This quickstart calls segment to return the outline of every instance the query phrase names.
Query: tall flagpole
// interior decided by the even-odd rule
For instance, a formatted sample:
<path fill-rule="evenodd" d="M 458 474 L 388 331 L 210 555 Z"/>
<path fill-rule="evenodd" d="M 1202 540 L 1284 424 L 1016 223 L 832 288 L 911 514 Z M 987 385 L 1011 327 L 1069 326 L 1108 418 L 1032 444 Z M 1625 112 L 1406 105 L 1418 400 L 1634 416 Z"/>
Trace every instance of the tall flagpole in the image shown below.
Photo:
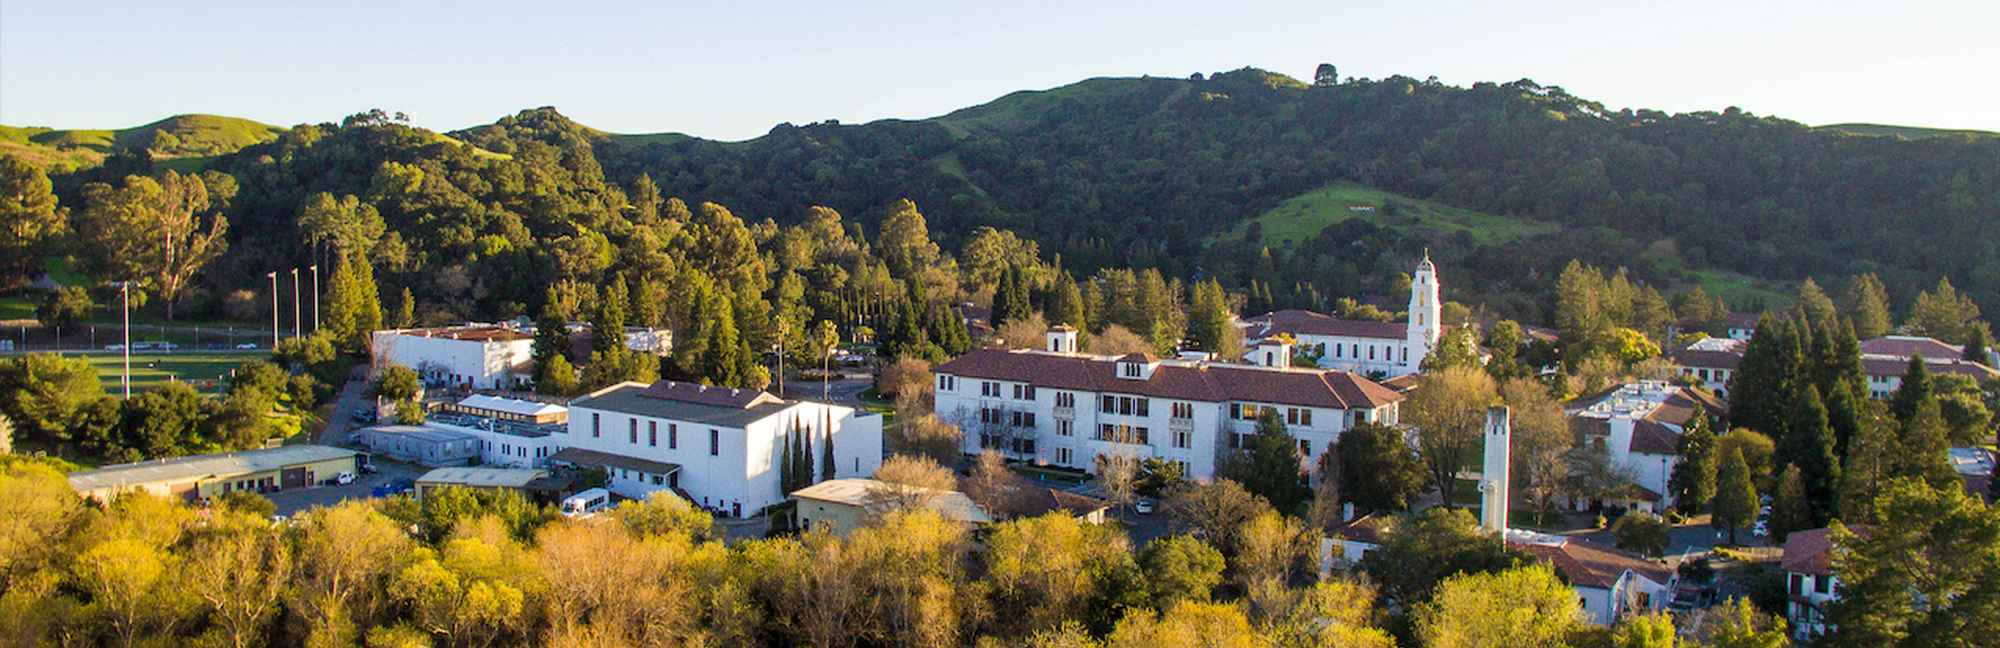
<path fill-rule="evenodd" d="M 301 338 L 302 331 L 301 300 L 299 278 L 299 269 L 295 267 L 290 271 L 294 282 L 294 338 Z"/>
<path fill-rule="evenodd" d="M 314 291 L 313 298 L 315 321 L 314 330 L 316 334 L 320 328 L 320 317 L 319 302 L 320 292 L 318 272 L 318 265 L 313 263 L 310 267 L 312 276 L 312 284 Z"/>
<path fill-rule="evenodd" d="M 131 395 L 130 384 L 130 356 L 131 352 L 129 306 L 129 281 L 120 282 L 123 317 L 123 342 L 122 346 L 123 360 L 123 374 L 121 381 L 125 399 L 129 400 Z"/>
<path fill-rule="evenodd" d="M 272 344 L 271 348 L 274 352 L 279 344 L 280 336 L 278 286 L 276 280 L 276 271 L 266 273 L 271 281 L 271 296 L 273 307 L 272 315 L 273 319 L 272 326 Z"/>

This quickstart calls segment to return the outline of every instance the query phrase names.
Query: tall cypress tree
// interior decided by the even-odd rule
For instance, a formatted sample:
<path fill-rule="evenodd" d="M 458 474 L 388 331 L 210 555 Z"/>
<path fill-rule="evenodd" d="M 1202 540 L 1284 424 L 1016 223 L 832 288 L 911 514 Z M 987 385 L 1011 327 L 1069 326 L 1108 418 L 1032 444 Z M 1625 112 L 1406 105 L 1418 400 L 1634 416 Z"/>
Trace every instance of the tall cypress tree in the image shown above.
<path fill-rule="evenodd" d="M 1054 280 L 1045 309 L 1045 316 L 1050 325 L 1065 324 L 1079 328 L 1084 328 L 1082 297 L 1075 280 L 1067 272 Z"/>
<path fill-rule="evenodd" d="M 1841 485 L 1842 493 L 1839 509 L 1842 521 L 1850 525 L 1874 523 L 1874 502 L 1893 476 L 1899 453 L 1898 435 L 1894 420 L 1871 413 L 1862 419 L 1843 456 Z"/>
<path fill-rule="evenodd" d="M 592 323 L 593 334 L 592 351 L 603 353 L 608 357 L 626 352 L 625 329 L 629 299 L 629 292 L 625 276 L 620 272 L 607 287 L 599 299 Z"/>
<path fill-rule="evenodd" d="M 1680 460 L 1674 467 L 1669 486 L 1673 492 L 1677 508 L 1690 515 L 1705 511 L 1715 492 L 1717 473 L 1715 450 L 1717 440 L 1705 411 L 1698 406 L 1680 442 Z"/>
<path fill-rule="evenodd" d="M 992 300 L 989 317 L 989 322 L 996 330 L 1005 325 L 1010 319 L 1012 312 L 1011 306 L 1013 299 L 1010 293 L 1015 289 L 1015 268 L 1010 264 L 1003 269 L 997 282 Z"/>
<path fill-rule="evenodd" d="M 799 489 L 796 478 L 798 457 L 798 437 L 795 421 L 786 432 L 786 442 L 782 447 L 779 473 L 781 490 L 783 495 L 787 495 Z"/>
<path fill-rule="evenodd" d="M 1936 401 L 1935 388 L 1931 380 L 1926 364 L 1920 355 L 1912 355 L 1898 389 L 1891 398 L 1891 412 L 1898 420 L 1907 424 L 1924 403 Z"/>
<path fill-rule="evenodd" d="M 1732 425 L 1753 429 L 1773 438 L 1782 438 L 1789 407 L 1794 401 L 1792 383 L 1800 378 L 1800 347 L 1793 327 L 1788 320 L 1773 318 L 1767 314 L 1761 318 L 1756 332 L 1746 349 L 1738 370 L 1732 377 L 1729 392 L 1731 404 L 1730 415 Z"/>
<path fill-rule="evenodd" d="M 818 483 L 814 473 L 816 467 L 812 426 L 802 422 L 798 424 L 798 435 L 801 439 L 801 452 L 798 459 L 799 481 L 801 488 Z"/>
<path fill-rule="evenodd" d="M 830 410 L 824 410 L 822 429 L 824 436 L 824 441 L 821 445 L 821 479 L 834 479 L 837 475 L 837 466 L 834 453 L 834 433 L 831 420 Z"/>
<path fill-rule="evenodd" d="M 1716 496 L 1711 500 L 1711 526 L 1718 528 L 1726 528 L 1729 532 L 1729 544 L 1736 545 L 1736 530 L 1752 520 L 1757 510 L 1757 496 L 1748 465 L 1739 449 L 1731 447 L 1724 452 L 1718 468 L 1718 480 Z"/>
<path fill-rule="evenodd" d="M 1778 452 L 1780 465 L 1787 464 L 1798 469 L 1806 504 L 1803 520 L 1810 525 L 1802 528 L 1816 528 L 1829 522 L 1836 514 L 1840 465 L 1834 450 L 1834 434 L 1827 420 L 1827 411 L 1816 387 L 1801 384 L 1794 405 L 1795 416 L 1781 440 Z"/>

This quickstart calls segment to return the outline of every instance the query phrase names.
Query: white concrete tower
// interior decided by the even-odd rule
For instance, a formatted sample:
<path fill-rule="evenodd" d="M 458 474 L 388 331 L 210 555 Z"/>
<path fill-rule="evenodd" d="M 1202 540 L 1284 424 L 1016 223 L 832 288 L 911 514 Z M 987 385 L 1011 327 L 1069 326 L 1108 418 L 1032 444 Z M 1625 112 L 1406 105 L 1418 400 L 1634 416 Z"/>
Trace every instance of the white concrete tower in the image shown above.
<path fill-rule="evenodd" d="M 1508 522 L 1510 444 L 1511 436 L 1510 409 L 1504 406 L 1495 406 L 1488 409 L 1484 440 L 1484 456 L 1481 481 L 1478 485 L 1481 497 L 1480 527 L 1487 533 L 1505 533 Z"/>
<path fill-rule="evenodd" d="M 1439 341 L 1442 328 L 1440 292 L 1435 267 L 1426 250 L 1411 279 L 1411 295 L 1407 313 L 1406 345 L 1407 351 L 1407 371 L 1415 371 Z"/>

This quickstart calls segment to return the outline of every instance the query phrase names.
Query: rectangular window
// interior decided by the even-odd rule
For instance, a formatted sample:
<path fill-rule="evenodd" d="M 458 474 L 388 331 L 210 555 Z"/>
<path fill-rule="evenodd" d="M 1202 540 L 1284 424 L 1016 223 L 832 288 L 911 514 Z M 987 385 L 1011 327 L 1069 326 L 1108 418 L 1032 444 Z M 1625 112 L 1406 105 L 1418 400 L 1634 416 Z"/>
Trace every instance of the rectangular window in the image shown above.
<path fill-rule="evenodd" d="M 709 454 L 712 456 L 719 456 L 719 430 L 715 429 L 710 429 L 710 443 Z"/>
<path fill-rule="evenodd" d="M 1055 404 L 1060 407 L 1069 407 L 1074 408 L 1075 393 L 1067 392 L 1057 392 L 1055 396 Z"/>
<path fill-rule="evenodd" d="M 1034 428 L 1036 426 L 1035 413 L 1033 412 L 1023 412 L 1023 422 L 1022 427 Z"/>
<path fill-rule="evenodd" d="M 1311 447 L 1311 443 L 1309 440 L 1301 439 L 1298 442 L 1299 451 L 1301 455 L 1308 458 L 1312 456 Z"/>
<path fill-rule="evenodd" d="M 1312 426 L 1312 410 L 1309 408 L 1301 408 L 1299 416 L 1300 420 L 1299 425 L 1306 426 Z"/>
<path fill-rule="evenodd" d="M 634 445 L 638 444 L 637 431 L 637 418 L 630 418 L 628 421 L 628 443 Z"/>
<path fill-rule="evenodd" d="M 1334 353 L 1335 358 L 1344 358 L 1344 349 L 1336 343 L 1332 346 Z"/>
<path fill-rule="evenodd" d="M 1794 596 L 1804 596 L 1803 588 L 1804 576 L 1800 574 L 1795 573 L 1790 575 L 1790 593 Z"/>
<path fill-rule="evenodd" d="M 1377 346 L 1372 344 L 1368 348 L 1368 359 L 1373 361 L 1376 357 Z"/>
<path fill-rule="evenodd" d="M 1098 440 L 1112 441 L 1117 438 L 1115 427 L 1111 424 L 1101 424 L 1098 437 Z"/>
<path fill-rule="evenodd" d="M 669 425 L 668 445 L 669 449 L 677 449 L 677 441 L 678 437 L 677 432 L 677 424 L 671 423 Z"/>
<path fill-rule="evenodd" d="M 1298 408 L 1286 408 L 1286 421 L 1287 425 L 1299 425 L 1298 415 L 1299 411 Z"/>
<path fill-rule="evenodd" d="M 1115 405 L 1116 401 L 1115 397 L 1108 395 L 1101 396 L 1100 412 L 1105 413 L 1115 413 Z"/>
<path fill-rule="evenodd" d="M 1149 431 L 1147 427 L 1143 426 L 1138 426 L 1132 429 L 1132 437 L 1136 443 L 1144 445 L 1150 445 L 1149 438 Z"/>
<path fill-rule="evenodd" d="M 1149 407 L 1150 399 L 1146 398 L 1136 398 L 1136 414 L 1140 416 L 1149 416 Z"/>
<path fill-rule="evenodd" d="M 1056 462 L 1059 464 L 1068 464 L 1072 463 L 1072 452 L 1070 448 L 1062 447 L 1056 448 Z"/>
<path fill-rule="evenodd" d="M 1171 404 L 1171 417 L 1177 419 L 1192 419 L 1192 404 L 1184 402 L 1175 402 Z"/>
<path fill-rule="evenodd" d="M 591 415 L 591 429 L 593 438 L 600 437 L 600 414 L 593 412 Z"/>
<path fill-rule="evenodd" d="M 657 421 L 648 421 L 648 447 L 657 447 L 658 443 L 658 428 Z"/>
<path fill-rule="evenodd" d="M 1061 436 L 1073 436 L 1073 421 L 1066 419 L 1059 419 L 1057 422 L 1057 433 Z"/>
<path fill-rule="evenodd" d="M 1013 398 L 1017 400 L 1022 399 L 1023 393 L 1023 386 L 1018 384 L 1012 386 Z"/>
<path fill-rule="evenodd" d="M 1186 449 L 1191 447 L 1191 433 L 1186 430 L 1174 430 L 1172 436 L 1172 444 L 1174 448 Z"/>
<path fill-rule="evenodd" d="M 1400 362 L 1407 364 L 1409 360 L 1408 357 L 1408 348 L 1409 347 L 1405 346 L 1400 348 Z"/>

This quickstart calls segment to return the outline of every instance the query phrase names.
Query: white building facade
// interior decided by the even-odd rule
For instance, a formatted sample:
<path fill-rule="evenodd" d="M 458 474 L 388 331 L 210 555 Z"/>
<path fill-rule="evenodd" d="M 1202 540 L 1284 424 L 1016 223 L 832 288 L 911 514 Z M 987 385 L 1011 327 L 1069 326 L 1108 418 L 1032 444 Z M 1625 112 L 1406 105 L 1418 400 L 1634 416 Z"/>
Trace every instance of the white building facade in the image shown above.
<path fill-rule="evenodd" d="M 792 434 L 810 441 L 815 480 L 871 476 L 882 460 L 881 416 L 864 414 L 851 407 L 801 400 L 787 401 L 760 390 L 730 389 L 667 381 L 649 385 L 629 382 L 601 389 L 571 402 L 567 431 L 554 436 L 561 448 L 550 458 L 557 463 L 604 467 L 611 475 L 610 491 L 636 500 L 661 490 L 676 491 L 693 502 L 724 515 L 744 517 L 785 499 L 779 472 Z M 827 475 L 822 467 L 830 450 L 835 471 Z"/>
<path fill-rule="evenodd" d="M 1298 443 L 1306 467 L 1334 445 L 1341 432 L 1361 422 L 1396 423 L 1402 396 L 1352 372 L 1159 359 L 1136 354 L 1120 358 L 1035 350 L 978 349 L 935 368 L 936 412 L 965 431 L 964 452 L 971 454 L 994 448 L 1010 458 L 1095 473 L 1100 457 L 1179 462 L 1190 479 L 1212 479 L 1223 453 L 1241 446 L 1254 432 L 1256 417 L 1264 410 L 1276 411 Z M 1074 331 L 1052 330 L 1045 348 L 1074 349 Z"/>
<path fill-rule="evenodd" d="M 1417 373 L 1428 354 L 1437 344 L 1442 333 L 1440 288 L 1435 267 L 1426 254 L 1412 275 L 1410 300 L 1404 323 L 1361 320 L 1345 320 L 1304 310 L 1275 311 L 1249 320 L 1245 323 L 1246 336 L 1253 339 L 1268 338 L 1282 334 L 1292 336 L 1300 352 L 1316 356 L 1319 367 L 1388 378 Z"/>
<path fill-rule="evenodd" d="M 1583 443 L 1602 443 L 1613 466 L 1621 466 L 1632 478 L 1639 491 L 1625 501 L 1632 507 L 1659 513 L 1674 503 L 1668 484 L 1674 468 L 1680 461 L 1680 438 L 1698 411 L 1712 417 L 1723 414 L 1725 404 L 1703 393 L 1658 381 L 1642 381 L 1623 385 L 1597 396 L 1580 399 L 1565 411 L 1572 429 Z"/>
<path fill-rule="evenodd" d="M 466 326 L 375 331 L 371 338 L 371 361 L 374 372 L 392 363 L 412 368 L 429 384 L 453 388 L 490 389 L 516 389 L 530 384 L 532 373 L 532 336 L 522 331 L 491 325 Z"/>

